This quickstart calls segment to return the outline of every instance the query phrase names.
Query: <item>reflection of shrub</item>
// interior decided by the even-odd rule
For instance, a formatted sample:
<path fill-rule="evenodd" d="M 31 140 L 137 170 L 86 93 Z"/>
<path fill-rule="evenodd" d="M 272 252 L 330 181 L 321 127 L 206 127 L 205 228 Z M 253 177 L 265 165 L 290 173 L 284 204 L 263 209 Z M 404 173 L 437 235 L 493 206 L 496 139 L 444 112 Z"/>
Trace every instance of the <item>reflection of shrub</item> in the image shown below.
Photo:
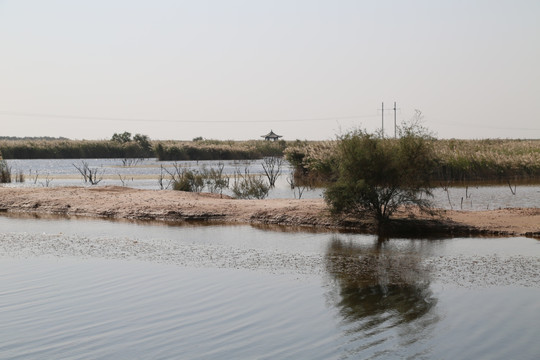
<path fill-rule="evenodd" d="M 423 319 L 437 319 L 437 315 L 431 312 L 437 303 L 437 299 L 430 288 L 431 274 L 428 267 L 422 263 L 421 257 L 408 253 L 403 254 L 399 250 L 384 246 L 382 242 L 378 241 L 372 245 L 366 244 L 355 244 L 335 237 L 330 244 L 325 255 L 326 270 L 337 287 L 333 297 L 336 304 L 345 320 L 350 322 L 363 321 L 367 324 L 373 323 L 380 320 L 386 323 L 391 321 L 400 324 L 409 323 Z"/>
<path fill-rule="evenodd" d="M 235 173 L 234 180 L 231 190 L 236 198 L 243 199 L 263 199 L 268 196 L 268 193 L 270 189 L 270 186 L 266 184 L 262 176 L 256 176 L 250 175 L 248 170 L 246 169 L 243 175 L 238 169 Z"/>

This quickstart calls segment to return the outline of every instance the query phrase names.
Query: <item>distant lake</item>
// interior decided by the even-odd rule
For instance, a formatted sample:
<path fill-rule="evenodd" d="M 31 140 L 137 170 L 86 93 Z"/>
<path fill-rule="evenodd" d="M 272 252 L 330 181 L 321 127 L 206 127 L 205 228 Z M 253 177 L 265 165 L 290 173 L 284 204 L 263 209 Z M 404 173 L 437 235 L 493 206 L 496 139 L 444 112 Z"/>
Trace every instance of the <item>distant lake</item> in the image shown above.
<path fill-rule="evenodd" d="M 175 165 L 191 169 L 216 168 L 221 162 L 224 166 L 224 174 L 231 175 L 237 170 L 243 173 L 246 169 L 252 174 L 263 175 L 262 161 L 197 161 L 161 162 L 156 159 L 128 159 L 128 165 L 124 159 L 84 159 L 90 167 L 96 169 L 103 179 L 97 186 L 111 185 L 124 186 L 143 189 L 160 189 L 159 180 L 160 176 L 164 176 L 163 186 L 167 188 L 169 176 L 166 171 L 173 171 Z M 464 186 L 457 186 L 449 187 L 446 192 L 441 187 L 437 187 L 434 192 L 434 202 L 437 207 L 447 209 L 480 210 L 514 207 L 540 207 L 540 184 L 512 184 L 511 189 L 507 183 L 498 185 Z M 83 160 L 65 159 L 49 159 L 45 160 L 5 160 L 12 169 L 12 175 L 22 171 L 26 182 L 8 184 L 3 186 L 91 186 L 84 183 L 82 177 L 74 165 L 81 166 Z M 289 183 L 292 171 L 291 166 L 285 161 L 282 171 L 282 175 L 278 178 L 275 188 L 269 192 L 269 198 L 299 198 L 298 188 L 292 190 Z M 303 189 L 302 198 L 321 198 L 323 194 L 323 189 Z"/>
<path fill-rule="evenodd" d="M 27 216 L 1 215 L 0 223 L 0 359 L 109 359 L 114 358 L 151 359 L 403 359 L 537 359 L 540 355 L 540 344 L 537 339 L 540 328 L 540 241 L 527 238 L 392 239 L 380 243 L 375 236 L 326 232 L 287 231 L 285 227 L 190 225 Z"/>

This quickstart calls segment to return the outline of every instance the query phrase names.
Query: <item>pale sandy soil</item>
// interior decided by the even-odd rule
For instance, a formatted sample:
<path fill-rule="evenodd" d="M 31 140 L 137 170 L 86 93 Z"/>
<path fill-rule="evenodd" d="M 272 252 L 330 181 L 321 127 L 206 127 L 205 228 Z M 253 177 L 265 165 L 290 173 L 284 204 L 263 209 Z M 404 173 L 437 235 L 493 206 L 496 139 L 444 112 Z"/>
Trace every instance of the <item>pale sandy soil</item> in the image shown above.
<path fill-rule="evenodd" d="M 206 220 L 234 223 L 270 224 L 327 228 L 356 228 L 361 230 L 370 231 L 372 225 L 370 221 L 364 221 L 337 219 L 331 217 L 322 199 L 285 199 L 239 200 L 212 194 L 202 194 L 173 191 L 143 190 L 123 187 L 79 187 L 21 188 L 0 187 L 0 211 L 9 212 L 24 212 L 132 219 L 141 219 L 171 221 L 186 220 Z M 439 211 L 436 216 L 418 215 L 411 217 L 405 213 L 396 215 L 400 224 L 419 233 L 435 232 L 450 235 L 484 235 L 540 236 L 540 209 L 535 208 L 481 211 Z"/>

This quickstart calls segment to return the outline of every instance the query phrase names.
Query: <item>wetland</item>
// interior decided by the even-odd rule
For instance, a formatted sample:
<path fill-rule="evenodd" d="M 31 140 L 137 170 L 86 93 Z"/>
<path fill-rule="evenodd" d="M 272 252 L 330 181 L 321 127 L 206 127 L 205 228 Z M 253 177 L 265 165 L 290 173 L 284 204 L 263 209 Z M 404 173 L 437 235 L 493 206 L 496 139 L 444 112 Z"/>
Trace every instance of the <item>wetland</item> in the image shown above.
<path fill-rule="evenodd" d="M 540 353 L 536 335 L 540 329 L 540 242 L 532 237 L 540 231 L 539 185 L 519 184 L 513 194 L 505 184 L 449 188 L 435 192 L 435 201 L 446 219 L 480 231 L 462 235 L 456 232 L 411 238 L 393 236 L 383 239 L 368 233 L 353 232 L 328 221 L 320 189 L 308 189 L 299 200 L 283 174 L 266 200 L 235 200 L 226 195 L 189 193 L 159 189 L 157 174 L 168 163 L 146 160 L 132 166 L 123 166 L 121 159 L 95 159 L 87 161 L 103 170 L 103 182 L 95 186 L 85 185 L 70 160 L 8 160 L 11 167 L 39 173 L 36 182 L 12 183 L 0 187 L 1 208 L 0 219 L 0 318 L 0 357 L 8 359 L 77 358 L 173 358 L 208 359 L 237 358 L 384 359 L 421 358 L 536 359 Z M 259 162 L 230 162 L 224 164 L 230 173 L 238 166 L 249 166 L 253 174 L 258 172 Z M 211 166 L 211 162 L 182 162 L 185 167 Z M 117 173 L 131 176 L 127 187 Z M 54 180 L 44 184 L 45 175 Z"/>

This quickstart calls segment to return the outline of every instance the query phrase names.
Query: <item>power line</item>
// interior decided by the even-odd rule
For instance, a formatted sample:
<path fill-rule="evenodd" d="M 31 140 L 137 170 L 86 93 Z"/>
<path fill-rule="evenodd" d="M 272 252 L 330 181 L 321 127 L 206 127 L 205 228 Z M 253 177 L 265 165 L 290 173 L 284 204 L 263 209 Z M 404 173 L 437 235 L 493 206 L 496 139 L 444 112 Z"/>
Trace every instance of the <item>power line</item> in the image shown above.
<path fill-rule="evenodd" d="M 540 131 L 540 128 L 520 127 L 511 127 L 497 126 L 479 125 L 471 123 L 469 124 L 462 123 L 454 121 L 450 122 L 430 121 L 430 123 L 435 123 L 441 126 L 452 127 L 475 128 L 491 129 L 502 130 L 525 130 Z"/>
<path fill-rule="evenodd" d="M 183 123 L 258 123 L 281 122 L 296 122 L 319 121 L 329 121 L 377 117 L 379 115 L 362 115 L 340 116 L 331 117 L 311 118 L 281 119 L 255 120 L 178 120 L 162 119 L 128 118 L 106 117 L 98 117 L 74 115 L 51 114 L 39 113 L 13 112 L 0 111 L 0 115 L 5 115 L 23 117 L 57 118 L 62 119 L 75 119 L 88 120 L 105 121 L 154 122 Z"/>

